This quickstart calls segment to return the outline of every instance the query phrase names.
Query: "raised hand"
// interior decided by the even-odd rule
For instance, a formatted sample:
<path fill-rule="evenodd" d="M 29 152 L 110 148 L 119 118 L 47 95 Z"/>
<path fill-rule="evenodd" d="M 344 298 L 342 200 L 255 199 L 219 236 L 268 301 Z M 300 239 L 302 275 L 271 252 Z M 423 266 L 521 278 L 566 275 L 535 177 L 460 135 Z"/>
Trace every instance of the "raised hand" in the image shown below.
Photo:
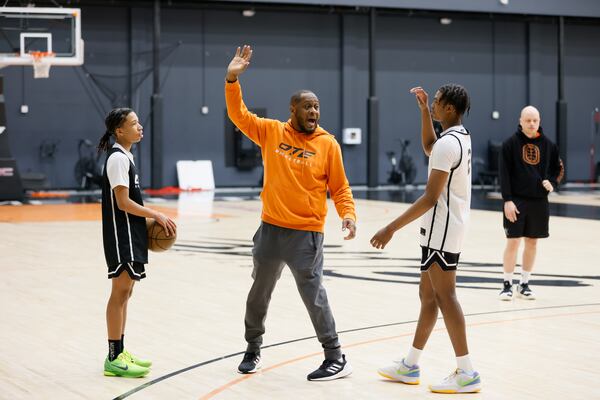
<path fill-rule="evenodd" d="M 418 105 L 421 110 L 427 109 L 429 107 L 428 100 L 428 95 L 426 91 L 421 87 L 415 87 L 410 90 L 410 93 L 415 94 L 416 99 Z"/>
<path fill-rule="evenodd" d="M 243 73 L 249 66 L 252 55 L 253 49 L 248 45 L 244 45 L 242 48 L 238 47 L 235 55 L 231 61 L 227 69 L 227 73 L 226 77 L 227 81 L 232 82 L 236 81 L 239 75 Z"/>

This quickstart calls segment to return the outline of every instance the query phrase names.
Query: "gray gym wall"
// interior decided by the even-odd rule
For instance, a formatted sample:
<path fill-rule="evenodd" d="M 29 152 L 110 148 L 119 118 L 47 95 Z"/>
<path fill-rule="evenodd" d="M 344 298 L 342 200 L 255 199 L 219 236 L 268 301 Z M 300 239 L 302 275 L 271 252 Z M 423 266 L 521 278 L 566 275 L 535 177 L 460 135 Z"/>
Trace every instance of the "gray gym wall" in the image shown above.
<path fill-rule="evenodd" d="M 164 104 L 164 185 L 177 185 L 175 162 L 184 159 L 212 159 L 217 186 L 257 186 L 262 171 L 241 172 L 224 166 L 224 104 L 223 85 L 225 69 L 237 45 L 252 44 L 255 51 L 250 69 L 240 78 L 248 107 L 266 107 L 269 118 L 288 119 L 289 94 L 302 87 L 314 90 L 321 99 L 321 125 L 340 139 L 342 127 L 360 127 L 363 131 L 363 145 L 344 147 L 345 167 L 351 184 L 366 184 L 366 100 L 368 92 L 368 15 L 359 13 L 343 14 L 301 10 L 272 11 L 259 9 L 253 18 L 244 18 L 239 10 L 163 8 L 161 81 Z M 540 109 L 546 134 L 555 141 L 557 85 L 557 19 L 543 18 L 528 22 L 510 17 L 492 19 L 465 14 L 452 16 L 452 25 L 440 25 L 439 14 L 428 16 L 384 13 L 377 17 L 376 68 L 376 93 L 380 101 L 380 184 L 386 184 L 388 166 L 386 151 L 400 151 L 398 139 L 411 139 L 410 150 L 419 169 L 417 182 L 426 180 L 426 168 L 419 141 L 420 121 L 414 97 L 407 92 L 414 85 L 423 85 L 433 97 L 436 88 L 449 81 L 463 84 L 470 92 L 473 108 L 464 122 L 473 135 L 474 156 L 486 160 L 488 140 L 502 140 L 515 131 L 520 109 L 529 102 Z M 149 187 L 150 141 L 149 101 L 153 83 L 150 75 L 140 85 L 131 102 L 127 100 L 129 53 L 129 10 L 123 7 L 83 7 L 82 24 L 86 50 L 85 68 L 115 96 L 110 102 L 91 82 L 82 68 L 52 67 L 50 79 L 33 80 L 31 68 L 11 67 L 0 70 L 5 77 L 5 94 L 11 149 L 21 171 L 46 172 L 53 188 L 77 187 L 72 171 L 77 160 L 77 142 L 84 137 L 96 143 L 104 130 L 103 118 L 113 105 L 131 105 L 145 123 L 146 135 L 141 147 L 142 184 Z M 565 94 L 568 105 L 568 172 L 571 181 L 589 178 L 589 149 L 592 108 L 600 105 L 600 57 L 598 50 L 600 27 L 597 19 L 573 22 L 567 19 L 565 29 Z M 152 9 L 145 7 L 132 8 L 133 31 L 132 44 L 135 76 L 142 79 L 151 67 L 152 33 Z M 43 139 L 60 140 L 54 160 L 41 160 L 38 148 Z M 28 104 L 29 114 L 19 114 L 20 104 Z M 500 120 L 491 120 L 492 110 L 500 111 Z M 207 116 L 200 113 L 203 105 L 210 107 Z M 205 54 L 202 70 L 202 42 Z"/>

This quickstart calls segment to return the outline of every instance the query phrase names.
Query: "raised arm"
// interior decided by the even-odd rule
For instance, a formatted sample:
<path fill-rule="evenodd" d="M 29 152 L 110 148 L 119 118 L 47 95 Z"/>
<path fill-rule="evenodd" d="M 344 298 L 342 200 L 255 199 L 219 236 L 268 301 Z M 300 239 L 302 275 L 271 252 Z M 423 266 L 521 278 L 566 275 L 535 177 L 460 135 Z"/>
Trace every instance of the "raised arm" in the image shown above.
<path fill-rule="evenodd" d="M 241 75 L 249 66 L 253 51 L 249 45 L 244 45 L 243 48 L 238 47 L 235 55 L 228 66 L 227 71 L 226 78 L 227 82 L 232 83 L 237 81 L 239 75 Z"/>
<path fill-rule="evenodd" d="M 421 132 L 422 146 L 424 151 L 427 156 L 430 156 L 433 146 L 433 145 L 437 138 L 435 133 L 428 102 L 428 94 L 420 87 L 414 87 L 409 92 L 414 94 L 419 108 L 421 112 Z"/>
<path fill-rule="evenodd" d="M 250 112 L 247 108 L 243 101 L 241 87 L 238 80 L 239 75 L 243 73 L 248 68 L 252 54 L 252 48 L 246 45 L 242 48 L 238 47 L 235 55 L 227 68 L 225 88 L 225 95 L 228 115 L 232 122 L 250 139 L 261 147 L 265 136 L 265 120 Z"/>

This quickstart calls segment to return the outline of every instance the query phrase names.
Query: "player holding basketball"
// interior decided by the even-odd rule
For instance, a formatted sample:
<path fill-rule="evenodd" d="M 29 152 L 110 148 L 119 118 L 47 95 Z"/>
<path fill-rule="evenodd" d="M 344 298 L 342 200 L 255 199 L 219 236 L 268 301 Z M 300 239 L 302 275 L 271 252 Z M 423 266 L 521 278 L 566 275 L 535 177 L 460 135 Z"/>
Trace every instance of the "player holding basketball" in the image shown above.
<path fill-rule="evenodd" d="M 422 143 L 425 154 L 429 156 L 429 174 L 425 192 L 407 211 L 375 234 L 371 240 L 372 246 L 382 250 L 392 238 L 395 232 L 421 216 L 420 239 L 422 252 L 419 294 L 421 302 L 420 314 L 412 345 L 406 357 L 398 360 L 389 366 L 378 370 L 379 374 L 389 379 L 409 384 L 418 384 L 420 376 L 419 358 L 436 323 L 439 308 L 441 312 L 456 355 L 457 369 L 438 385 L 430 385 L 431 391 L 441 393 L 461 393 L 478 392 L 481 388 L 480 375 L 473 369 L 468 351 L 464 316 L 455 291 L 456 273 L 464 232 L 469 218 L 471 194 L 471 140 L 469 132 L 462 126 L 462 116 L 471 109 L 467 91 L 460 85 L 448 84 L 439 88 L 429 109 L 427 93 L 419 86 L 410 90 L 415 96 L 421 112 Z M 437 140 L 431 118 L 441 123 L 444 130 Z"/>
<path fill-rule="evenodd" d="M 512 282 L 520 241 L 524 237 L 524 246 L 521 277 L 517 290 L 517 295 L 522 298 L 533 300 L 535 296 L 528 283 L 534 266 L 538 239 L 549 237 L 549 209 L 548 196 L 562 180 L 564 170 L 559 155 L 557 146 L 544 135 L 541 127 L 539 110 L 532 106 L 528 106 L 522 109 L 518 131 L 503 143 L 500 158 L 500 180 L 502 196 L 504 203 L 504 213 L 503 224 L 507 240 L 503 258 L 503 268 L 504 272 L 503 287 L 499 295 L 500 300 L 511 300 L 513 296 Z"/>
<path fill-rule="evenodd" d="M 323 227 L 327 211 L 326 201 L 328 189 L 342 220 L 342 230 L 350 230 L 346 240 L 355 237 L 355 207 L 351 191 L 345 175 L 340 146 L 333 136 L 318 125 L 320 113 L 318 97 L 310 91 L 299 91 L 292 96 L 290 104 L 290 119 L 286 122 L 257 117 L 248 111 L 243 101 L 241 88 L 238 78 L 248 67 L 253 52 L 249 45 L 238 49 L 227 69 L 225 91 L 228 114 L 233 123 L 250 139 L 261 147 L 264 166 L 264 185 L 261 197 L 263 203 L 262 222 L 254 237 L 253 257 L 254 267 L 252 275 L 254 280 L 247 298 L 245 320 L 246 353 L 237 371 L 241 373 L 255 373 L 261 366 L 260 351 L 265 330 L 265 320 L 271 295 L 285 265 L 289 266 L 325 354 L 325 360 L 319 368 L 307 376 L 307 380 L 331 380 L 349 375 L 353 370 L 342 353 L 333 317 L 322 282 L 323 262 Z"/>
<path fill-rule="evenodd" d="M 176 234 L 176 224 L 163 214 L 143 206 L 139 178 L 131 151 L 132 144 L 139 142 L 143 136 L 143 129 L 135 112 L 128 108 L 115 108 L 105 118 L 106 131 L 99 142 L 98 151 L 108 151 L 104 167 L 102 190 L 102 219 L 104 252 L 108 269 L 108 278 L 112 280 L 112 289 L 106 311 L 109 351 L 104 364 L 104 376 L 140 377 L 145 376 L 150 370 L 151 362 L 137 357 L 128 352 L 124 346 L 124 334 L 127 316 L 127 303 L 132 294 L 135 281 L 145 278 L 145 266 L 148 256 L 147 232 L 145 218 L 153 218 L 163 226 L 168 235 Z M 115 140 L 115 144 L 110 148 L 111 135 Z"/>

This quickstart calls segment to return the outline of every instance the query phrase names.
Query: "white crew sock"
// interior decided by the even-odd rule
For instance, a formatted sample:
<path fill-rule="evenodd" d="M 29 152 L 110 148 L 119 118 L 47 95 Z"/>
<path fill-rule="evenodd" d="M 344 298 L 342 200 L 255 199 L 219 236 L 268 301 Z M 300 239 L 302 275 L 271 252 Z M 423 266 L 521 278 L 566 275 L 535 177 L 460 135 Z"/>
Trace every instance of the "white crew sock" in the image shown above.
<path fill-rule="evenodd" d="M 409 366 L 413 366 L 418 364 L 420 356 L 422 352 L 423 351 L 412 346 L 411 347 L 407 356 L 404 360 L 404 363 Z"/>
<path fill-rule="evenodd" d="M 470 359 L 470 356 L 468 354 L 460 357 L 456 357 L 457 363 L 458 368 L 464 371 L 469 374 L 472 374 L 474 370 Z"/>
<path fill-rule="evenodd" d="M 531 275 L 531 272 L 525 271 L 523 271 L 522 270 L 521 275 L 520 283 L 528 283 Z"/>
<path fill-rule="evenodd" d="M 513 273 L 505 273 L 503 274 L 504 276 L 504 281 L 507 281 L 511 283 L 512 286 L 513 278 Z"/>

